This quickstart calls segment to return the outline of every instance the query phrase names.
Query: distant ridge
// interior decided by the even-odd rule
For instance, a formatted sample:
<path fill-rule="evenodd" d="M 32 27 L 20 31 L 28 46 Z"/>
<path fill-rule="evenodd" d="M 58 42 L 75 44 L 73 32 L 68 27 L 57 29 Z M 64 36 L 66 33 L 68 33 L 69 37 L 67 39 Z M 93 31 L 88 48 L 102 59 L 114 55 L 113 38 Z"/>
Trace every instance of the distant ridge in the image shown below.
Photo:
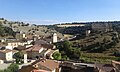
<path fill-rule="evenodd" d="M 120 21 L 96 21 L 94 22 L 77 22 L 67 23 L 55 24 L 53 25 L 65 25 L 70 24 L 68 25 L 73 24 L 89 24 L 98 23 L 96 24 L 103 23 L 120 23 Z"/>

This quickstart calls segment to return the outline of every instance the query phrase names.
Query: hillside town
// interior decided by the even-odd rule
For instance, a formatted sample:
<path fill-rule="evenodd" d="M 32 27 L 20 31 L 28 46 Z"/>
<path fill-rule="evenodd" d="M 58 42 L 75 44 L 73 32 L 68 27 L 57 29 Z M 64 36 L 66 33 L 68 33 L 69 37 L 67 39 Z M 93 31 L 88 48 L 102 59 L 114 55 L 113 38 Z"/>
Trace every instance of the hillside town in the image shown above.
<path fill-rule="evenodd" d="M 18 22 L 14 24 L 15 23 L 10 24 L 9 22 L 2 19 L 1 18 L 0 24 L 1 22 L 1 28 L 8 27 L 12 29 L 14 33 L 15 32 L 16 32 L 15 35 L 6 35 L 6 33 L 3 37 L 1 32 L 0 45 L 0 72 L 10 72 L 9 69 L 14 71 L 10 71 L 12 72 L 120 72 L 120 70 L 119 54 L 115 53 L 119 56 L 110 56 L 107 54 L 111 54 L 110 49 L 111 51 L 112 47 L 116 47 L 119 42 L 116 43 L 116 42 L 113 44 L 115 37 L 115 41 L 117 40 L 119 41 L 119 32 L 114 30 L 112 24 L 113 23 L 94 23 L 87 25 L 89 24 L 64 24 L 56 25 L 55 27 L 57 26 L 59 30 L 55 30 L 52 32 L 45 33 L 44 35 L 40 33 L 39 34 L 33 29 L 34 32 L 30 34 L 29 31 L 27 31 L 23 30 L 23 31 L 16 29 L 17 25 L 18 27 L 22 26 L 20 27 L 25 27 L 21 25 L 21 22 L 18 26 L 17 24 Z M 65 30 L 63 29 L 63 36 L 60 36 L 61 34 L 62 29 L 61 28 L 65 28 Z M 41 29 L 42 27 L 43 26 L 37 28 L 36 27 L 38 26 L 32 26 L 37 29 Z M 72 34 L 72 30 L 73 31 L 73 35 L 69 35 L 70 31 Z M 49 29 L 47 30 L 51 30 L 53 28 L 49 28 L 49 25 L 48 27 Z M 25 26 L 26 28 L 28 27 L 29 28 L 31 26 Z M 103 45 L 106 45 L 108 46 L 106 46 L 104 46 L 104 49 L 103 49 Z M 14 65 L 14 64 L 18 66 L 12 66 L 12 64 Z M 96 48 L 98 45 L 101 47 Z M 64 31 L 67 31 L 65 33 L 67 34 L 64 34 Z M 111 36 L 111 34 L 114 34 L 114 36 Z M 97 43 L 97 46 L 95 45 L 93 45 Z M 16 24 L 16 27 L 13 26 Z M 75 31 L 76 33 L 75 35 L 74 33 Z M 90 46 L 92 46 L 92 50 L 91 48 Z M 112 45 L 113 46 L 110 46 L 108 45 Z M 25 25 L 26 24 L 22 24 L 23 25 Z M 94 42 L 94 43 L 91 42 L 95 41 Z M 74 29 L 77 28 L 76 30 Z M 103 55 L 104 52 L 104 57 Z"/>
<path fill-rule="evenodd" d="M 120 72 L 120 0 L 0 0 L 0 72 Z"/>

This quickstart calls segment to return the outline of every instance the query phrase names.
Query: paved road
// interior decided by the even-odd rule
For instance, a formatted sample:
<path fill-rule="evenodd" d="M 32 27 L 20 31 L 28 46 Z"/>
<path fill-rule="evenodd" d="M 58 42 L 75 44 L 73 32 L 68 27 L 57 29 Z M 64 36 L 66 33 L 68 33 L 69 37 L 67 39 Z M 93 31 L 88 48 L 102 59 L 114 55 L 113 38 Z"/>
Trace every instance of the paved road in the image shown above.
<path fill-rule="evenodd" d="M 19 69 L 23 68 L 22 67 L 22 66 L 26 66 L 29 65 L 35 61 L 36 60 L 31 60 L 31 62 L 19 65 Z"/>
<path fill-rule="evenodd" d="M 5 64 L 0 64 L 0 70 L 3 70 L 7 68 L 11 63 L 3 63 Z"/>

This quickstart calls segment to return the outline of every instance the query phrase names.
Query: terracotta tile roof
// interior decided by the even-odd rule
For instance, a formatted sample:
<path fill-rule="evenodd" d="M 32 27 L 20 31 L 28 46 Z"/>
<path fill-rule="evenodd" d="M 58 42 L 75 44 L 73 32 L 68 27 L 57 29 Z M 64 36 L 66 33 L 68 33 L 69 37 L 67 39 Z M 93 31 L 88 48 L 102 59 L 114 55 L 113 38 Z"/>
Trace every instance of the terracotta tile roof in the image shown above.
<path fill-rule="evenodd" d="M 21 72 L 48 72 L 52 71 L 57 68 L 59 67 L 59 63 L 53 60 L 49 60 L 42 59 L 38 60 L 37 60 L 30 65 L 26 66 L 24 66 L 18 71 Z M 35 65 L 39 66 L 36 68 L 33 66 Z"/>
<path fill-rule="evenodd" d="M 47 68 L 51 71 L 52 71 L 57 68 L 59 68 L 59 63 L 57 61 L 51 60 L 43 60 L 37 63 L 37 64 L 39 67 L 40 69 L 42 65 L 43 66 Z"/>
<path fill-rule="evenodd" d="M 35 41 L 35 45 L 40 45 L 44 47 L 44 48 L 51 49 L 53 48 L 53 45 L 50 44 L 43 40 L 37 40 L 39 41 Z"/>
<path fill-rule="evenodd" d="M 37 69 L 35 69 L 30 72 L 47 72 L 49 71 Z"/>
<path fill-rule="evenodd" d="M 42 48 L 44 48 L 40 45 L 35 45 L 26 50 L 27 51 L 38 51 Z"/>
<path fill-rule="evenodd" d="M 21 72 L 31 72 L 34 68 L 33 69 L 32 65 L 27 65 L 29 66 L 22 66 L 22 68 L 18 71 Z"/>
<path fill-rule="evenodd" d="M 35 44 L 41 45 L 42 44 L 47 44 L 47 42 L 43 40 L 39 40 L 35 41 Z"/>
<path fill-rule="evenodd" d="M 32 65 L 27 65 L 29 66 L 24 66 L 18 71 L 21 72 L 47 72 L 49 71 L 39 69 L 35 69 Z"/>
<path fill-rule="evenodd" d="M 12 51 L 13 50 L 6 49 L 4 50 L 0 50 L 0 53 L 7 53 Z"/>
<path fill-rule="evenodd" d="M 112 64 L 95 64 L 97 68 L 101 69 L 103 71 L 108 72 L 112 71 L 114 67 L 113 68 Z"/>
<path fill-rule="evenodd" d="M 14 49 L 18 50 L 25 50 L 26 49 L 25 46 L 19 46 Z"/>
<path fill-rule="evenodd" d="M 41 44 L 44 48 L 51 49 L 53 49 L 53 45 L 49 44 Z"/>

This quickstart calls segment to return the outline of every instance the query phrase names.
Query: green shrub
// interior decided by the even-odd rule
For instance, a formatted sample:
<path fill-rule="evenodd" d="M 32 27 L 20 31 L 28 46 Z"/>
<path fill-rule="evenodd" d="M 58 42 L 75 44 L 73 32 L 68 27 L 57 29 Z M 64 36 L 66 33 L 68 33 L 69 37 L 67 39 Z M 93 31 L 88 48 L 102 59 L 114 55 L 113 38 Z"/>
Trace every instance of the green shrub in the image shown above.
<path fill-rule="evenodd" d="M 57 60 L 60 60 L 61 58 L 61 53 L 57 52 L 53 53 L 53 58 Z"/>
<path fill-rule="evenodd" d="M 16 64 L 12 64 L 7 68 L 8 69 L 0 70 L 0 72 L 17 72 L 19 68 L 20 67 Z"/>

